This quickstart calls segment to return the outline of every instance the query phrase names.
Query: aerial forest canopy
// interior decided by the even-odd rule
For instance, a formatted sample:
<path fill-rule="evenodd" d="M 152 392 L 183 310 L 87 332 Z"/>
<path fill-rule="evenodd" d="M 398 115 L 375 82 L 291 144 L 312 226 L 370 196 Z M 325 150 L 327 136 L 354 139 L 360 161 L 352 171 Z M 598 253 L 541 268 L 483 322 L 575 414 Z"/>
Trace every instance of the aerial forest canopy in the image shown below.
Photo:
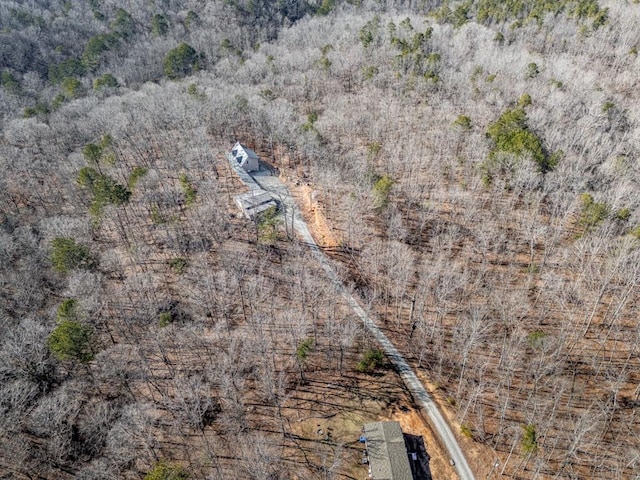
<path fill-rule="evenodd" d="M 353 444 L 363 423 L 393 416 L 411 402 L 396 373 L 305 246 L 273 210 L 255 222 L 239 215 L 232 198 L 243 190 L 223 154 L 240 140 L 279 170 L 340 277 L 410 363 L 446 411 L 478 479 L 500 473 L 511 478 L 632 478 L 640 469 L 640 88 L 640 4 L 635 0 L 422 0 L 133 0 L 5 0 L 0 9 L 0 477 L 21 479 L 360 478 L 367 473 Z M 448 458 L 431 447 L 433 477 L 447 478 Z"/>

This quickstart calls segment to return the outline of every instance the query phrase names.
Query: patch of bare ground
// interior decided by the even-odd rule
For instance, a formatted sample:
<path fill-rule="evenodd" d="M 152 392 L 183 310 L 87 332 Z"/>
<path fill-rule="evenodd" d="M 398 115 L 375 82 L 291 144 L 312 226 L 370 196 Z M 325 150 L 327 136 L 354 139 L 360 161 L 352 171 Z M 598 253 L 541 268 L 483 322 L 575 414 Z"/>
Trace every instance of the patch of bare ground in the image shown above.
<path fill-rule="evenodd" d="M 637 256 L 622 236 L 613 250 L 590 232 L 576 226 L 576 212 L 553 212 L 544 199 L 502 191 L 471 190 L 455 185 L 430 185 L 430 190 L 419 195 L 422 200 L 400 195 L 386 211 L 349 213 L 353 195 L 346 191 L 336 192 L 291 179 L 309 225 L 319 241 L 336 248 L 324 248 L 341 267 L 345 281 L 352 282 L 389 337 L 429 385 L 462 444 L 477 475 L 510 475 L 518 479 L 553 475 L 625 478 L 632 474 L 633 453 L 640 430 L 637 408 L 640 365 L 635 317 L 637 294 L 628 264 Z M 388 274 L 396 266 L 377 264 L 375 245 L 401 245 L 389 237 L 395 236 L 408 246 L 410 273 L 405 279 Z M 535 450 L 527 454 L 522 445 L 526 425 L 535 429 Z M 408 191 L 407 179 L 398 177 L 399 191 Z M 358 192 L 357 202 L 370 202 L 366 193 Z M 397 282 L 405 282 L 405 288 L 392 291 Z M 602 447 L 614 453 L 601 457 Z M 411 178 L 411 185 L 420 185 L 420 179 Z M 317 190 L 311 203 L 309 191 Z"/>
<path fill-rule="evenodd" d="M 289 454 L 313 470 L 339 472 L 343 478 L 367 479 L 367 467 L 362 463 L 364 446 L 358 441 L 365 423 L 383 420 L 396 420 L 400 422 L 405 433 L 423 437 L 430 460 L 429 467 L 434 478 L 456 478 L 453 468 L 448 464 L 448 457 L 439 444 L 431 429 L 413 405 L 397 373 L 388 368 L 371 375 L 346 373 L 338 379 L 333 375 L 318 370 L 307 374 L 307 381 L 298 386 L 288 401 L 285 409 L 289 428 L 287 435 Z"/>

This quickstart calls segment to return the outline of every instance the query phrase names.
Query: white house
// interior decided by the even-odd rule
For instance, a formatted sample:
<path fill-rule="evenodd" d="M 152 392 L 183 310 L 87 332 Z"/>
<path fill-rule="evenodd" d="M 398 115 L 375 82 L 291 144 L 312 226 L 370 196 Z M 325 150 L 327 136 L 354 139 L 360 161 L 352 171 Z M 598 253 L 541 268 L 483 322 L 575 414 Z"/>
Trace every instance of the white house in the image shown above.
<path fill-rule="evenodd" d="M 259 170 L 259 158 L 257 154 L 252 150 L 248 148 L 237 142 L 231 150 L 230 155 L 237 164 L 237 165 L 241 167 L 247 172 L 253 172 Z"/>

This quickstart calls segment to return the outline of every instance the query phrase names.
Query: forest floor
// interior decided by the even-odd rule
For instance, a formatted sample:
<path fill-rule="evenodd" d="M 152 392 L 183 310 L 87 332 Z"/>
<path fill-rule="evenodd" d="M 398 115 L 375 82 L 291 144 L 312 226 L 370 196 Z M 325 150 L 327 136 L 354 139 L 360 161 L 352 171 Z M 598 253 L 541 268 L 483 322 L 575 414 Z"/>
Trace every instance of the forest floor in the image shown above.
<path fill-rule="evenodd" d="M 288 168 L 285 172 L 280 172 L 280 178 L 290 191 L 312 235 L 320 247 L 330 251 L 341 244 L 340 235 L 332 228 L 330 220 L 325 216 L 322 207 L 316 199 L 316 194 L 312 185 L 301 179 Z M 453 410 L 449 407 L 445 393 L 426 378 L 422 371 L 417 375 L 427 391 L 434 399 L 440 411 L 455 434 L 458 443 L 464 452 L 467 461 L 478 478 L 488 478 L 499 473 L 493 465 L 498 458 L 497 453 L 491 448 L 459 434 L 460 425 Z M 456 478 L 457 474 L 450 464 L 447 449 L 442 446 L 438 437 L 424 415 L 406 407 L 396 406 L 385 418 L 397 420 L 402 424 L 403 431 L 423 436 L 430 456 L 430 467 L 434 478 Z M 394 335 L 393 331 L 387 331 L 383 328 L 386 335 Z"/>
<path fill-rule="evenodd" d="M 367 466 L 362 464 L 364 445 L 358 441 L 365 423 L 384 420 L 395 420 L 400 422 L 403 432 L 422 437 L 430 458 L 429 467 L 434 478 L 458 478 L 448 461 L 448 455 L 420 414 L 414 407 L 410 396 L 403 386 L 400 378 L 393 369 L 387 368 L 368 379 L 357 379 L 346 374 L 336 383 L 334 375 L 327 375 L 321 371 L 310 372 L 306 383 L 298 388 L 294 396 L 290 399 L 285 413 L 289 419 L 290 442 L 288 446 L 292 457 L 307 459 L 310 463 L 331 465 L 335 458 L 342 457 L 342 465 L 336 466 L 346 478 L 367 479 Z"/>
<path fill-rule="evenodd" d="M 313 192 L 309 185 L 304 185 L 298 180 L 286 184 L 269 172 L 260 172 L 256 177 L 257 182 L 271 192 L 280 202 L 285 204 L 284 223 L 296 224 L 297 231 L 301 229 L 300 223 L 305 228 L 303 222 L 298 222 L 288 215 L 298 216 L 300 212 L 291 213 L 297 207 L 303 211 L 301 217 L 311 221 L 313 239 L 320 239 L 320 246 L 335 246 L 335 239 L 331 234 L 328 223 L 320 211 L 313 209 Z M 397 405 L 390 410 L 379 412 L 378 419 L 394 419 L 400 421 L 406 433 L 422 436 L 426 442 L 428 451 L 432 459 L 432 471 L 436 478 L 456 478 L 456 470 L 461 468 L 463 472 L 469 468 L 465 465 L 465 460 L 458 452 L 458 465 L 454 468 L 449 461 L 450 455 L 439 437 L 425 420 L 422 414 L 405 406 Z M 352 436 L 357 434 L 364 421 L 351 422 L 347 419 L 338 416 L 337 422 L 341 427 L 331 424 L 315 423 L 318 417 L 314 416 L 309 423 L 305 424 L 301 430 L 300 438 L 307 438 L 314 433 L 320 436 L 327 435 L 326 441 L 330 441 L 329 432 L 332 438 L 338 439 L 335 432 L 345 433 Z M 459 438 L 454 439 L 449 435 L 449 449 L 458 450 Z M 486 458 L 486 453 L 478 450 L 471 455 L 477 459 Z M 411 395 L 409 391 L 415 388 L 409 387 L 405 393 L 407 400 L 411 403 Z M 472 473 L 464 473 L 465 478 L 473 478 Z M 396 378 L 406 384 L 409 379 L 405 378 Z M 341 438 L 341 443 L 349 444 L 346 438 Z M 357 428 L 353 431 L 344 425 L 350 425 Z M 414 375 L 415 383 L 420 383 Z M 432 401 L 427 398 L 429 404 Z M 382 391 L 377 393 L 383 395 Z"/>
<path fill-rule="evenodd" d="M 466 459 L 477 478 L 492 478 L 488 476 L 499 474 L 493 467 L 495 461 L 498 457 L 497 453 L 490 447 L 458 434 L 460 430 L 460 425 L 456 418 L 455 412 L 449 407 L 444 391 L 434 384 L 420 371 L 415 371 L 425 388 L 433 398 L 440 411 L 455 434 L 456 438 L 464 453 Z M 331 223 L 324 213 L 321 205 L 315 199 L 315 193 L 311 185 L 303 182 L 295 177 L 289 178 L 284 179 L 298 205 L 302 207 L 302 214 L 311 233 L 321 247 L 329 250 L 340 244 L 339 234 L 331 227 Z M 399 421 L 402 425 L 403 431 L 423 436 L 430 456 L 430 467 L 434 478 L 457 478 L 455 471 L 449 463 L 449 455 L 446 449 L 441 445 L 439 437 L 435 434 L 432 427 L 424 417 L 416 411 L 399 408 L 391 412 L 391 419 Z M 398 333 L 392 330 L 382 328 L 385 334 L 391 338 Z M 341 258 L 333 258 L 340 262 Z"/>

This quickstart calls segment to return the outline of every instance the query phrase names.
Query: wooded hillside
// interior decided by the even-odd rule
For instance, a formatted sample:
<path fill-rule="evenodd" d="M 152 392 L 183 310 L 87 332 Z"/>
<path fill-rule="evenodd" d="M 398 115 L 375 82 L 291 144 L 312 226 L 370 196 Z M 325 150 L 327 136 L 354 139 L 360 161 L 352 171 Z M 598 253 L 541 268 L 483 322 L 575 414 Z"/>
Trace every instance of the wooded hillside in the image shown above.
<path fill-rule="evenodd" d="M 34 0 L 0 3 L 0 476 L 11 478 L 357 478 L 363 470 L 346 437 L 312 439 L 305 422 L 317 411 L 354 424 L 407 400 L 393 371 L 375 361 L 377 349 L 304 247 L 276 217 L 252 224 L 238 214 L 231 197 L 243 191 L 222 154 L 239 140 L 254 149 L 298 191 L 341 276 L 455 416 L 457 433 L 494 452 L 501 466 L 490 474 L 518 478 L 633 478 L 640 469 L 640 340 L 639 315 L 640 243 L 639 4 L 631 0 L 467 1 L 324 1 Z M 479 477 L 490 472 L 492 459 L 477 465 Z"/>

